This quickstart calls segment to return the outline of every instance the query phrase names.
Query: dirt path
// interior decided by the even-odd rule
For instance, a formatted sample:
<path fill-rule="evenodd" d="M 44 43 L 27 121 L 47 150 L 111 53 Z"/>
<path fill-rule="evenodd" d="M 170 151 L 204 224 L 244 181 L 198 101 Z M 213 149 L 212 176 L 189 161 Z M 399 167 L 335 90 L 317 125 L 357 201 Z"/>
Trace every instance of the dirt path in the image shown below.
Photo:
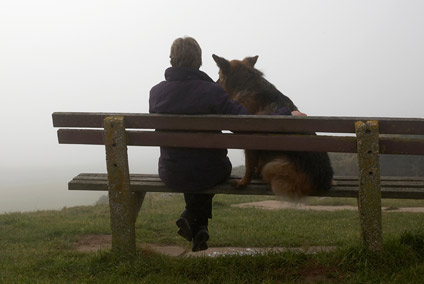
<path fill-rule="evenodd" d="M 262 209 L 273 210 L 277 210 L 292 209 L 303 210 L 326 211 L 354 210 L 358 210 L 357 206 L 350 206 L 346 205 L 340 206 L 323 206 L 319 205 L 315 206 L 306 205 L 301 203 L 295 203 L 283 201 L 275 200 L 267 200 L 263 201 L 253 202 L 247 203 L 235 204 L 231 206 L 245 208 L 253 207 Z M 420 213 L 424 213 L 424 207 L 409 207 L 397 208 L 383 207 L 382 210 L 386 212 L 401 212 Z"/>
<path fill-rule="evenodd" d="M 214 257 L 222 255 L 248 255 L 259 254 L 269 252 L 285 252 L 289 251 L 309 253 L 314 253 L 333 250 L 337 247 L 314 246 L 310 247 L 288 248 L 282 247 L 260 248 L 251 247 L 253 248 L 235 247 L 212 247 L 207 250 L 198 252 L 192 252 L 191 249 L 173 245 L 168 245 L 145 243 L 140 243 L 136 246 L 142 250 L 154 252 L 174 257 L 181 256 L 203 256 Z M 80 235 L 75 244 L 75 250 L 82 252 L 95 252 L 101 250 L 107 250 L 111 248 L 111 235 Z"/>

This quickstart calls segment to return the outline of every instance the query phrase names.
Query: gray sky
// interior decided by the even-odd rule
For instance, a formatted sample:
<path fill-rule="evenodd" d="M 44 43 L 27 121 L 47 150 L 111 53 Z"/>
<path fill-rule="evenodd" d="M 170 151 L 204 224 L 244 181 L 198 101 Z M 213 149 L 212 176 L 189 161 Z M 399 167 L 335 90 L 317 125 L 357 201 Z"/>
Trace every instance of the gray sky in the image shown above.
<path fill-rule="evenodd" d="M 57 145 L 56 130 L 52 128 L 51 113 L 57 111 L 127 112 L 148 113 L 148 96 L 150 88 L 163 79 L 164 70 L 169 66 L 169 50 L 173 39 L 186 35 L 196 38 L 203 49 L 203 65 L 201 69 L 216 79 L 218 70 L 210 55 L 215 53 L 228 59 L 241 59 L 246 56 L 260 55 L 256 67 L 265 73 L 266 77 L 297 104 L 301 111 L 314 115 L 423 117 L 424 71 L 424 1 L 415 0 L 364 0 L 346 1 L 340 0 L 244 1 L 164 1 L 50 0 L 6 0 L 0 2 L 0 71 L 1 117 L 0 212 L 57 208 L 79 204 L 92 204 L 101 194 L 84 192 L 67 192 L 67 182 L 79 172 L 105 172 L 104 148 L 97 146 Z M 156 173 L 158 150 L 153 148 L 141 149 L 129 148 L 131 172 Z M 233 151 L 230 157 L 235 165 L 242 164 L 243 158 L 241 151 Z"/>

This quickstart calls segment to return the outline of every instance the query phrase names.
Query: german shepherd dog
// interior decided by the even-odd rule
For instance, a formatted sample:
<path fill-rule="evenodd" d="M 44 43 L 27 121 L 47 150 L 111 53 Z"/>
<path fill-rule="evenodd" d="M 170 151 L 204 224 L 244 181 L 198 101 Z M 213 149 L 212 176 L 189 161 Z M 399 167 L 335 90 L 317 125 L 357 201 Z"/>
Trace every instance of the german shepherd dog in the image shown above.
<path fill-rule="evenodd" d="M 261 177 L 265 182 L 269 183 L 275 194 L 287 196 L 293 199 L 298 199 L 307 195 L 323 193 L 331 188 L 333 176 L 333 170 L 327 153 L 309 152 L 260 151 L 256 150 L 245 150 L 245 173 L 241 180 L 236 182 L 236 187 L 241 188 L 247 186 L 253 178 Z M 225 90 L 233 100 L 237 101 L 242 105 L 252 114 L 271 114 L 283 107 L 287 107 L 292 111 L 298 110 L 292 100 L 277 90 L 275 86 L 266 80 L 261 72 L 254 67 L 259 56 L 245 58 L 241 61 L 237 60 L 229 61 L 214 54 L 213 58 L 220 69 L 218 82 Z"/>

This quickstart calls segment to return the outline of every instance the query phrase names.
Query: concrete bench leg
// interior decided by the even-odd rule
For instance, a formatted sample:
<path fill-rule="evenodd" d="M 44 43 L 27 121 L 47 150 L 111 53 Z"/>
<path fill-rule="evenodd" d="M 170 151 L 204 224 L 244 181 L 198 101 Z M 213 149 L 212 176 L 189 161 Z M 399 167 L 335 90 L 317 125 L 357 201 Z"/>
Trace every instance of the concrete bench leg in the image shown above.
<path fill-rule="evenodd" d="M 363 244 L 367 249 L 374 251 L 382 251 L 382 224 L 381 201 L 380 175 L 379 160 L 379 144 L 378 121 L 370 121 L 366 122 L 358 121 L 355 125 L 357 140 L 357 146 L 359 169 L 359 182 L 358 205 L 361 230 L 361 236 Z"/>
<path fill-rule="evenodd" d="M 114 116 L 105 118 L 104 123 L 104 130 L 105 128 L 104 138 L 106 149 L 106 154 L 109 188 L 108 187 L 109 197 L 110 211 L 112 235 L 112 250 L 124 254 L 135 254 L 136 250 L 135 233 L 135 224 L 137 216 L 143 201 L 145 193 L 135 193 L 130 191 L 130 182 L 128 160 L 124 117 Z"/>

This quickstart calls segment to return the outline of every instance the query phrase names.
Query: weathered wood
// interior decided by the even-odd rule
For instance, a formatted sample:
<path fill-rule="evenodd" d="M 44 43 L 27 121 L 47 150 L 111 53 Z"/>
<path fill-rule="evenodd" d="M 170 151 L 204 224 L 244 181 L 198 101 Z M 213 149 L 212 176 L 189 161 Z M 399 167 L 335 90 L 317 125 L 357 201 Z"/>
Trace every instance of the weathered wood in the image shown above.
<path fill-rule="evenodd" d="M 379 142 L 378 121 L 368 121 L 365 123 L 359 120 L 355 125 L 357 136 L 358 159 L 359 169 L 359 180 L 358 203 L 358 207 L 361 231 L 361 236 L 364 247 L 373 251 L 381 251 L 383 247 L 382 234 L 381 194 L 380 179 L 379 156 Z"/>
<path fill-rule="evenodd" d="M 412 176 L 381 176 L 381 182 L 391 182 L 396 183 L 398 182 L 407 184 L 412 183 L 418 183 L 420 188 L 421 186 L 424 190 L 424 177 Z M 80 180 L 89 179 L 99 179 L 101 180 L 107 178 L 106 174 L 102 173 L 81 173 L 74 177 L 75 180 L 82 179 Z M 160 177 L 156 174 L 130 174 L 130 180 L 145 180 L 160 181 Z M 346 184 L 350 182 L 356 182 L 356 186 L 358 183 L 358 176 L 334 176 L 334 182 L 341 185 Z M 235 175 L 231 175 L 230 179 L 239 179 L 240 177 Z M 251 183 L 259 182 L 257 183 L 263 183 L 261 180 L 255 179 Z"/>
<path fill-rule="evenodd" d="M 424 182 L 424 177 L 414 176 L 381 176 L 380 179 L 382 181 L 397 181 L 401 182 L 403 181 L 407 182 L 411 181 L 415 182 Z M 358 177 L 356 176 L 336 176 L 337 180 L 346 181 L 358 180 Z"/>
<path fill-rule="evenodd" d="M 76 129 L 59 129 L 57 132 L 58 140 L 59 144 L 73 144 L 100 145 L 104 145 L 104 130 L 98 130 Z"/>
<path fill-rule="evenodd" d="M 419 199 L 424 199 L 424 178 L 410 177 L 381 177 L 382 183 L 381 182 L 382 198 Z M 254 180 L 244 189 L 235 189 L 233 185 L 235 179 L 242 178 L 238 176 L 233 176 L 225 182 L 212 188 L 207 191 L 202 191 L 198 193 L 228 194 L 251 195 L 274 195 L 269 186 L 260 180 Z M 130 190 L 136 192 L 158 192 L 183 193 L 183 190 L 175 190 L 167 187 L 160 179 L 158 175 L 130 174 Z M 107 186 L 108 182 L 106 174 L 92 173 L 81 173 L 75 177 L 69 182 L 68 189 L 71 190 L 107 191 Z M 329 192 L 319 196 L 338 197 L 358 197 L 358 177 L 334 177 L 335 184 Z"/>
<path fill-rule="evenodd" d="M 382 154 L 399 154 L 404 155 L 402 154 L 409 155 L 424 155 L 424 136 L 421 138 L 405 138 L 391 137 L 393 138 L 381 137 L 379 139 L 379 152 Z"/>
<path fill-rule="evenodd" d="M 128 146 L 153 146 L 176 147 L 202 148 L 243 149 L 253 149 L 270 150 L 293 151 L 337 152 L 350 153 L 356 153 L 356 138 L 349 136 L 298 135 L 294 134 L 262 134 L 258 133 L 242 134 L 195 132 L 149 131 L 127 131 Z M 381 154 L 397 154 L 424 155 L 424 139 L 414 139 L 392 138 L 382 137 L 379 141 Z M 103 145 L 103 130 L 58 129 L 58 135 L 59 143 L 64 144 L 92 144 Z"/>
<path fill-rule="evenodd" d="M 136 249 L 135 240 L 135 222 L 142 202 L 144 198 L 144 193 L 135 193 L 130 190 L 130 182 L 125 131 L 124 117 L 109 117 L 104 120 L 106 156 L 108 175 L 108 186 L 112 235 L 112 250 L 126 254 L 134 254 Z"/>
<path fill-rule="evenodd" d="M 355 133 L 354 123 L 357 121 L 363 121 L 374 120 L 379 122 L 380 134 L 407 134 L 424 135 L 424 119 L 418 118 L 386 118 L 382 117 L 378 118 L 364 117 L 311 117 L 271 116 L 256 116 L 251 115 L 247 116 L 219 115 L 170 115 L 123 113 L 89 113 L 67 112 L 56 112 L 52 114 L 54 127 L 83 127 L 102 128 L 104 117 L 116 115 L 125 117 L 126 127 L 131 128 L 154 129 L 164 130 L 168 129 L 181 130 L 221 130 L 271 132 L 319 132 L 342 133 Z"/>
<path fill-rule="evenodd" d="M 358 197 L 362 241 L 366 247 L 377 252 L 382 249 L 381 222 L 381 197 L 394 198 L 424 198 L 424 178 L 380 178 L 378 159 L 378 154 L 399 154 L 424 155 L 424 136 L 413 137 L 404 135 L 424 135 L 424 119 L 396 118 L 318 117 L 259 116 L 198 115 L 170 115 L 95 113 L 53 113 L 54 127 L 79 128 L 85 129 L 58 129 L 59 144 L 83 144 L 106 145 L 108 176 L 97 174 L 81 174 L 69 183 L 69 190 L 109 190 L 113 241 L 113 248 L 127 253 L 135 252 L 135 220 L 143 199 L 146 192 L 181 192 L 166 187 L 156 175 L 129 175 L 126 146 L 146 146 L 247 149 L 266 150 L 358 153 L 358 158 L 360 174 L 359 179 L 355 177 L 335 178 L 335 183 L 330 191 L 320 196 L 349 197 Z M 201 193 L 208 193 L 269 195 L 273 194 L 268 185 L 259 180 L 254 180 L 244 189 L 235 189 L 230 178 L 228 181 Z M 304 134 L 313 132 L 336 133 L 336 136 L 313 135 Z M 356 133 L 357 137 L 345 135 L 347 133 Z M 102 128 L 105 120 L 104 130 L 86 128 Z"/>

